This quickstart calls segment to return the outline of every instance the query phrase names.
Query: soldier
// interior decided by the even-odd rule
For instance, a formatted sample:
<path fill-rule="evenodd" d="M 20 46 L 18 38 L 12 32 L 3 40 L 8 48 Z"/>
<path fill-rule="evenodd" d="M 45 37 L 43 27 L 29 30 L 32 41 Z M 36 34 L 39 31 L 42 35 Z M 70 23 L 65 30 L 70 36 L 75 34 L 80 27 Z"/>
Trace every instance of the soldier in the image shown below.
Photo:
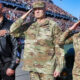
<path fill-rule="evenodd" d="M 79 21 L 76 23 L 62 34 L 61 36 L 57 41 L 57 43 L 61 46 L 65 44 L 73 43 L 74 48 L 75 52 L 75 58 L 73 70 L 72 75 L 73 73 L 73 80 L 80 80 L 80 32 L 76 33 L 71 36 L 70 33 L 71 31 L 76 29 L 80 24 L 80 21 Z"/>
<path fill-rule="evenodd" d="M 18 37 L 25 36 L 25 40 L 24 53 L 24 58 L 23 62 L 24 60 L 23 70 L 28 71 L 30 72 L 30 76 L 31 80 L 54 80 L 54 78 L 55 77 L 59 76 L 62 68 L 63 67 L 62 62 L 63 58 L 64 56 L 60 53 L 59 49 L 60 49 L 58 45 L 55 43 L 58 36 L 59 37 L 62 33 L 62 31 L 61 30 L 56 23 L 56 22 L 49 19 L 45 16 L 45 11 L 46 11 L 45 9 L 46 7 L 44 2 L 39 1 L 34 3 L 33 2 L 33 7 L 34 15 L 37 20 L 36 21 L 24 24 L 23 25 L 24 20 L 32 11 L 32 9 L 30 10 L 22 16 L 12 24 L 10 30 L 11 34 L 15 36 L 16 37 Z M 54 77 L 52 76 L 54 75 Z"/>

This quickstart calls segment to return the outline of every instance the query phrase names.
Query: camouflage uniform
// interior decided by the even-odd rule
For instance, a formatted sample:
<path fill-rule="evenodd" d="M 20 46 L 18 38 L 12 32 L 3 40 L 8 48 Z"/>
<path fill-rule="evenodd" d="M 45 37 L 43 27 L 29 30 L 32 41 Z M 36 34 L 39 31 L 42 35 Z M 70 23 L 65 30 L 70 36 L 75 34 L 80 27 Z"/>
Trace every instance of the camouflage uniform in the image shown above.
<path fill-rule="evenodd" d="M 13 23 L 10 30 L 12 34 L 16 37 L 26 36 L 25 37 L 24 53 L 24 64 L 23 69 L 27 71 L 33 71 L 31 72 L 30 73 L 31 77 L 32 75 L 31 80 L 40 80 L 38 79 L 39 77 L 39 76 L 42 76 L 42 74 L 44 74 L 43 77 L 45 78 L 40 77 L 42 78 L 40 79 L 43 80 L 53 80 L 53 73 L 55 69 L 56 71 L 60 72 L 63 66 L 62 59 L 65 57 L 60 53 L 60 49 L 59 46 L 55 43 L 56 39 L 56 38 L 60 36 L 62 32 L 61 30 L 55 22 L 51 20 L 47 19 L 46 20 L 43 24 L 40 24 L 36 22 L 32 23 L 27 23 L 23 25 L 22 26 L 23 21 L 20 17 L 16 22 Z M 36 76 L 33 77 L 33 75 L 36 75 Z M 38 76 L 38 77 L 37 79 L 37 75 Z M 50 74 L 50 78 L 49 76 Z"/>
<path fill-rule="evenodd" d="M 39 73 L 35 72 L 37 73 L 31 72 L 30 71 L 30 76 L 31 80 L 54 80 L 53 76 L 50 74 L 45 74 Z"/>
<path fill-rule="evenodd" d="M 73 36 L 70 36 L 70 31 L 69 30 L 67 30 L 63 33 L 63 35 L 61 35 L 60 40 L 59 39 L 57 43 L 59 43 L 59 45 L 63 45 L 63 44 L 69 44 L 69 43 L 73 43 L 74 49 L 75 49 L 75 61 L 74 61 L 74 67 L 73 67 L 73 80 L 80 80 L 80 32 L 79 33 L 76 33 Z M 69 36 L 70 36 L 70 37 Z"/>

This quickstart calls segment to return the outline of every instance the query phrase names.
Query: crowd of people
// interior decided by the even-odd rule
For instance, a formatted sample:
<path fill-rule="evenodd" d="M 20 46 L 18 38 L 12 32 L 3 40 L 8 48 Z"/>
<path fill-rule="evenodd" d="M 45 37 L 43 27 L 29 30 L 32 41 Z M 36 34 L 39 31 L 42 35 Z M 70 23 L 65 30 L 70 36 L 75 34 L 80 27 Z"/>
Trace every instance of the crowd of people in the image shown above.
<path fill-rule="evenodd" d="M 25 13 L 23 11 L 17 11 L 17 10 L 14 10 L 10 8 L 7 8 L 5 7 L 5 12 L 8 18 L 8 19 L 13 20 L 15 21 L 19 17 L 23 14 Z M 73 17 L 72 15 L 63 10 L 54 4 L 48 3 L 50 1 L 48 0 L 48 2 L 45 2 L 46 3 L 46 8 L 48 10 L 56 13 L 63 14 L 63 15 L 67 15 L 67 16 Z M 57 19 L 55 18 L 55 19 L 53 18 L 55 20 L 61 25 L 62 24 L 62 27 L 64 27 L 66 25 L 67 26 L 67 25 L 72 25 L 74 23 L 70 21 L 69 20 L 67 21 L 69 24 L 65 23 L 65 20 L 62 19 Z M 28 0 L 27 2 L 26 0 L 10 0 L 11 2 L 14 2 L 17 3 L 17 2 L 21 4 L 22 3 L 26 2 L 26 4 L 30 4 L 31 5 L 32 3 L 31 2 L 34 2 L 34 0 Z M 5 0 L 5 1 L 9 1 L 9 0 Z M 58 20 L 58 21 L 57 20 Z M 67 24 L 67 25 L 66 24 Z"/>
<path fill-rule="evenodd" d="M 57 6 L 54 3 L 50 3 L 50 0 L 44 0 L 46 4 L 46 8 L 47 10 L 50 10 L 56 13 L 60 13 L 60 14 L 69 15 L 69 16 L 73 17 L 72 15 L 67 12 L 63 10 Z M 15 2 L 15 3 L 19 3 L 19 4 L 32 4 L 34 1 L 37 1 L 37 0 L 4 0 L 4 1 L 9 1 L 9 2 L 12 2 L 12 3 Z M 42 0 L 43 1 L 43 0 Z"/>
<path fill-rule="evenodd" d="M 22 11 L 16 9 L 6 8 L 5 6 L 4 11 L 8 19 L 15 21 L 15 20 L 25 13 L 26 12 Z M 72 17 L 73 17 L 73 16 L 63 10 L 55 5 L 56 4 L 53 4 L 46 2 L 46 9 L 53 12 L 66 15 Z M 53 17 L 52 18 L 55 22 L 56 20 L 58 24 L 59 24 L 63 31 L 67 30 L 65 29 L 71 26 L 74 22 L 75 21 L 66 20 L 62 19 L 58 19 Z M 25 20 L 28 21 L 26 20 L 30 21 L 30 19 L 33 19 L 29 17 Z M 31 5 L 33 3 L 28 3 Z"/>
<path fill-rule="evenodd" d="M 9 19 L 14 21 L 18 18 L 26 12 L 20 11 L 15 11 L 17 10 L 13 11 L 13 9 L 9 9 L 5 8 L 6 12 L 5 10 L 6 13 L 6 17 Z M 59 19 L 53 17 L 52 19 L 58 23 L 64 32 L 68 27 L 69 27 L 73 25 L 75 23 L 69 20 Z M 26 20 L 26 21 L 30 21 L 32 18 L 29 16 Z"/>
<path fill-rule="evenodd" d="M 7 1 L 8 2 L 21 4 L 23 3 L 26 4 L 26 0 L 4 0 L 2 1 Z"/>
<path fill-rule="evenodd" d="M 4 7 L 4 12 L 7 18 L 14 21 L 21 16 L 24 12 L 23 11 L 19 11 L 14 9 Z"/>
<path fill-rule="evenodd" d="M 17 3 L 21 4 L 22 3 L 33 2 L 38 0 L 5 0 L 3 1 L 8 1 Z M 44 0 L 45 1 L 53 3 L 53 1 L 51 0 Z M 44 1 L 42 0 L 40 0 L 42 1 Z"/>
<path fill-rule="evenodd" d="M 68 28 L 72 26 L 74 23 L 74 22 L 67 20 L 54 18 L 52 19 L 57 22 L 60 26 L 63 31 L 64 31 Z"/>

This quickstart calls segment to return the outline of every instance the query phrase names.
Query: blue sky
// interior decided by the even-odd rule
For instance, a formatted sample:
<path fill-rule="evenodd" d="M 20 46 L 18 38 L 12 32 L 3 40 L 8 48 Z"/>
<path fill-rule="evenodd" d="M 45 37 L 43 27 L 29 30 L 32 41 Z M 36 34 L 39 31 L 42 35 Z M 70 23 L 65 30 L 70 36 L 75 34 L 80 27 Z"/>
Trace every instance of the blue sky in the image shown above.
<path fill-rule="evenodd" d="M 68 12 L 74 16 L 78 18 L 79 18 L 80 14 L 80 0 L 53 0 L 54 3 L 58 6 L 64 10 Z"/>

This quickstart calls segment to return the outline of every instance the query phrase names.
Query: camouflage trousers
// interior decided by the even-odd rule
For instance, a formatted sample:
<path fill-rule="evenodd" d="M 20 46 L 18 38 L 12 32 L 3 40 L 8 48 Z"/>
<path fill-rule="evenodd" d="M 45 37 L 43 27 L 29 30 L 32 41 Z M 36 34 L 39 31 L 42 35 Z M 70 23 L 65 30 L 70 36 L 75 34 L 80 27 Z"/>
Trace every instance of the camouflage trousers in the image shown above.
<path fill-rule="evenodd" d="M 73 75 L 73 80 L 80 80 L 80 75 Z"/>
<path fill-rule="evenodd" d="M 30 80 L 55 80 L 53 76 L 53 75 L 46 74 L 34 72 L 30 72 Z"/>

